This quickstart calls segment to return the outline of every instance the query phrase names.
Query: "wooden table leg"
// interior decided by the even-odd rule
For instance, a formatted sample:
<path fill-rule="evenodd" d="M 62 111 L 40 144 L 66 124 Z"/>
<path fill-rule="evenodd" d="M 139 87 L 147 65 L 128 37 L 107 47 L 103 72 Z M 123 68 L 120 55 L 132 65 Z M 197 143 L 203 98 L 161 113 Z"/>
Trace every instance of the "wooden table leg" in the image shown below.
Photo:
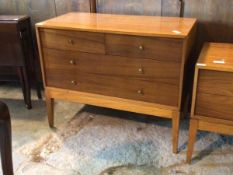
<path fill-rule="evenodd" d="M 19 68 L 18 66 L 17 71 L 19 78 L 21 86 L 24 99 L 24 103 L 25 101 L 25 95 L 26 97 L 25 88 L 25 84 L 23 76 L 22 68 L 20 66 Z"/>
<path fill-rule="evenodd" d="M 180 117 L 180 112 L 176 111 L 173 112 L 172 121 L 172 135 L 173 149 L 173 153 L 177 154 L 178 152 L 178 147 L 179 133 Z"/>
<path fill-rule="evenodd" d="M 37 74 L 37 65 L 40 63 L 36 61 L 37 56 L 36 55 L 35 42 L 34 44 L 32 37 L 33 39 L 32 35 L 31 20 L 28 24 L 28 29 L 30 29 L 26 32 L 28 32 L 29 44 L 30 49 L 31 47 L 30 53 L 31 57 L 30 62 L 31 66 L 29 66 L 33 69 L 31 71 L 33 75 L 32 74 L 34 84 L 35 84 L 37 94 L 38 98 L 38 99 L 42 99 L 41 88 L 39 80 Z"/>
<path fill-rule="evenodd" d="M 30 81 L 28 75 L 29 77 L 27 69 L 24 67 L 22 69 L 24 81 L 25 83 L 25 103 L 27 108 L 30 109 L 32 108 L 31 99 L 31 88 Z"/>
<path fill-rule="evenodd" d="M 13 175 L 13 171 L 12 156 L 12 152 L 11 133 L 11 124 L 10 117 L 7 106 L 5 104 L 1 103 L 0 104 L 0 140 L 1 158 L 3 173 L 3 175 Z"/>
<path fill-rule="evenodd" d="M 41 89 L 40 84 L 38 78 L 35 79 L 37 79 L 36 82 L 36 90 L 38 99 L 42 99 Z M 35 74 L 35 76 L 36 76 L 36 75 Z"/>
<path fill-rule="evenodd" d="M 51 128 L 54 127 L 54 99 L 49 96 L 48 93 L 45 92 L 46 106 L 48 115 L 48 119 L 49 125 Z"/>
<path fill-rule="evenodd" d="M 31 109 L 32 108 L 31 99 L 31 88 L 29 79 L 28 74 L 26 68 L 22 67 L 19 67 L 18 69 L 18 73 L 20 80 L 22 88 L 23 95 L 25 104 L 28 109 Z"/>
<path fill-rule="evenodd" d="M 186 158 L 187 163 L 191 163 L 192 155 L 193 151 L 196 138 L 197 131 L 198 127 L 198 120 L 195 119 L 191 119 L 190 121 L 189 136 L 188 148 L 187 155 L 187 160 Z"/>

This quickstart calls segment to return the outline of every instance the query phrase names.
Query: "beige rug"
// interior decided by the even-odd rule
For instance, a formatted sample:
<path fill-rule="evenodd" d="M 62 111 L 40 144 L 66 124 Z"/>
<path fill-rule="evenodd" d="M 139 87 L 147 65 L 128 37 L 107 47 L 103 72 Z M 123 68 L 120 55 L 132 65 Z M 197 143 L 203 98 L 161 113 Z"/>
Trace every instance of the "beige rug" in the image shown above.
<path fill-rule="evenodd" d="M 194 157 L 192 165 L 185 164 L 187 142 L 188 138 L 188 121 L 181 121 L 180 140 L 180 153 L 177 155 L 172 154 L 171 139 L 171 121 L 158 118 L 113 110 L 87 106 L 80 112 L 69 122 L 58 128 L 51 134 L 46 135 L 32 144 L 27 144 L 18 149 L 18 154 L 26 155 L 27 159 L 18 167 L 16 175 L 46 175 L 50 174 L 57 175 L 144 175 L 172 174 L 191 175 L 233 175 L 233 138 L 230 136 L 223 136 L 211 133 L 199 133 L 195 147 Z"/>

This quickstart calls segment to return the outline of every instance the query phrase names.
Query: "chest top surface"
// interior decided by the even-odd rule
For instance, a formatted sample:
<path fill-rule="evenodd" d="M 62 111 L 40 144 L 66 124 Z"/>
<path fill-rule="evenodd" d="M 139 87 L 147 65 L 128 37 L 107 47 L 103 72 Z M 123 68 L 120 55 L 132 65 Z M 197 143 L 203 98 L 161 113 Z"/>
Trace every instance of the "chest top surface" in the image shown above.
<path fill-rule="evenodd" d="M 204 69 L 212 69 L 217 70 L 228 71 L 233 72 L 233 44 L 223 43 L 205 43 L 202 50 L 197 63 L 197 67 Z"/>
<path fill-rule="evenodd" d="M 15 22 L 16 23 L 20 21 L 28 18 L 28 16 L 24 15 L 0 15 L 0 23 L 9 22 Z"/>
<path fill-rule="evenodd" d="M 85 13 L 76 13 L 70 13 L 45 21 L 36 24 L 37 27 L 49 28 L 64 29 L 97 32 L 111 33 L 122 34 L 134 35 L 145 36 L 157 36 L 175 38 L 186 38 L 189 34 L 196 22 L 196 19 L 190 18 L 169 17 L 149 16 L 143 16 L 121 15 L 103 14 Z"/>

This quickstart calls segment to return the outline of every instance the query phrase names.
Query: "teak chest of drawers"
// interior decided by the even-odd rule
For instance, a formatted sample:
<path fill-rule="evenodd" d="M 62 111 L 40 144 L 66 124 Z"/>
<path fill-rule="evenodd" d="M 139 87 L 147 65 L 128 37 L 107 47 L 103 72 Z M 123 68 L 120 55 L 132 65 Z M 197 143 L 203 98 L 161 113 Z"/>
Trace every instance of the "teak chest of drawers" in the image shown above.
<path fill-rule="evenodd" d="M 46 94 L 46 100 L 50 126 L 53 126 L 53 103 L 54 99 L 60 99 L 80 102 L 81 103 L 152 115 L 173 119 L 173 146 L 174 152 L 177 152 L 179 121 L 182 103 L 184 71 L 188 56 L 195 36 L 196 20 L 185 18 L 159 17 L 116 15 L 81 13 L 70 13 L 65 15 L 43 22 L 37 24 L 37 35 Z"/>
<path fill-rule="evenodd" d="M 206 43 L 204 46 L 199 58 L 197 65 L 196 63 L 195 79 L 194 84 L 192 108 L 191 115 L 190 130 L 189 143 L 187 157 L 187 161 L 190 162 L 192 157 L 193 147 L 195 141 L 197 130 L 211 131 L 220 133 L 233 135 L 233 44 L 211 43 Z"/>

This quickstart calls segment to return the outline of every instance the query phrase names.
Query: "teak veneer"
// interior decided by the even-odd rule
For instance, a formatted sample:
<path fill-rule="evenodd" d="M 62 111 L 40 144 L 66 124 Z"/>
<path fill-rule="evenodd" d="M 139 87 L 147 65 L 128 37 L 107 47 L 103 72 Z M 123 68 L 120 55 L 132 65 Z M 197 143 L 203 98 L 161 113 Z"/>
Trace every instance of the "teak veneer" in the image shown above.
<path fill-rule="evenodd" d="M 191 163 L 192 154 L 197 131 L 197 130 L 201 130 L 215 132 L 225 134 L 233 135 L 233 44 L 217 43 L 205 43 L 197 63 L 196 66 L 194 83 L 191 115 L 189 141 L 187 156 L 187 162 Z"/>
<path fill-rule="evenodd" d="M 140 113 L 163 117 L 172 119 L 173 127 L 173 151 L 177 153 L 180 112 L 184 97 L 183 86 L 184 72 L 190 51 L 195 37 L 196 23 L 196 19 L 186 18 L 162 17 L 136 16 L 82 13 L 69 13 L 65 15 L 36 24 L 36 30 L 44 82 L 49 122 L 51 128 L 54 124 L 54 99 L 61 99 L 99 106 Z"/>

